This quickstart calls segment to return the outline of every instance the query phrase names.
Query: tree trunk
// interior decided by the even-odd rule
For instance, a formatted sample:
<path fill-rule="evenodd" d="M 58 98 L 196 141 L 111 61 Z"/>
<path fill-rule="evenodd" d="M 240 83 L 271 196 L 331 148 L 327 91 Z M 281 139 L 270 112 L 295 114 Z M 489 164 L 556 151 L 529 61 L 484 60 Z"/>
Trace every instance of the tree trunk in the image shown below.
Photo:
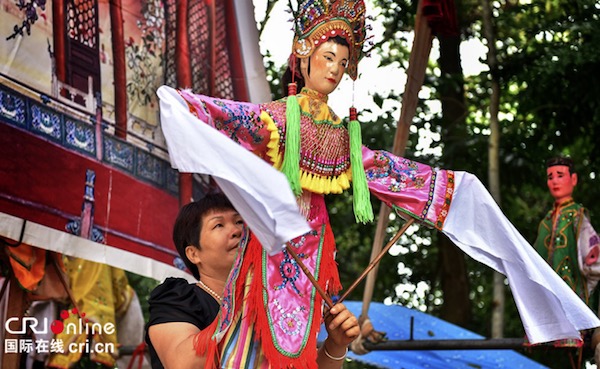
<path fill-rule="evenodd" d="M 464 253 L 453 244 L 447 237 L 440 233 L 438 244 L 439 249 L 441 285 L 444 295 L 444 301 L 440 317 L 449 322 L 462 326 L 467 325 L 471 320 L 471 302 L 469 298 L 470 287 L 468 282 L 466 264 Z"/>
<path fill-rule="evenodd" d="M 489 156 L 489 165 L 488 169 L 489 189 L 491 194 L 500 207 L 501 201 L 499 171 L 499 151 L 500 133 L 498 117 L 500 94 L 500 87 L 498 79 L 498 71 L 493 20 L 489 0 L 482 0 L 482 13 L 484 29 L 484 34 L 487 41 L 488 47 L 487 61 L 490 69 L 491 85 L 491 91 L 489 112 L 490 116 L 490 133 L 488 150 Z M 493 299 L 492 310 L 492 321 L 491 332 L 492 338 L 499 338 L 503 337 L 505 297 L 504 275 L 494 271 Z"/>
<path fill-rule="evenodd" d="M 459 48 L 460 44 L 460 36 L 439 36 L 440 48 L 440 68 L 444 81 L 440 86 L 440 96 L 442 107 L 443 133 L 443 139 L 448 150 L 444 149 L 444 161 L 447 167 L 456 168 L 461 168 L 460 160 L 468 156 L 466 151 L 467 133 L 464 121 L 466 113 L 464 90 L 464 79 L 461 65 Z M 467 325 L 471 320 L 472 315 L 469 295 L 470 287 L 468 281 L 466 263 L 464 253 L 445 237 L 440 235 L 438 244 L 441 285 L 444 296 L 444 301 L 441 312 L 442 318 L 458 325 Z"/>

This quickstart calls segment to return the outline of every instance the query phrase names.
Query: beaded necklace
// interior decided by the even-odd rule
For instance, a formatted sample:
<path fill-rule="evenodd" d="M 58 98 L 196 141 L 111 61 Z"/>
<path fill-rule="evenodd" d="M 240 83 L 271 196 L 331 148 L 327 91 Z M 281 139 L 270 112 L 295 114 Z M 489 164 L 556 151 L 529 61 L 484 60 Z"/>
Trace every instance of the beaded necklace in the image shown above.
<path fill-rule="evenodd" d="M 203 289 L 215 298 L 217 301 L 222 302 L 222 297 L 209 287 L 203 282 L 202 281 L 198 281 L 197 285 Z"/>

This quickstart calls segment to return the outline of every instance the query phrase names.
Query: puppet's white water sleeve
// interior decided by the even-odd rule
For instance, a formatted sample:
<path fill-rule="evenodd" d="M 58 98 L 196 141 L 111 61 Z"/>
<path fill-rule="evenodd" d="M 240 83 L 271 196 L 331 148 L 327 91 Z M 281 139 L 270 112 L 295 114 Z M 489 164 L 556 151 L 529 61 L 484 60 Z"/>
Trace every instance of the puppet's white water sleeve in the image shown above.
<path fill-rule="evenodd" d="M 198 117 L 191 114 L 185 101 L 181 98 L 176 90 L 163 85 L 157 92 L 160 100 L 161 126 L 167 143 L 171 164 L 181 172 L 209 174 L 213 176 L 223 191 L 268 252 L 272 254 L 282 251 L 284 243 L 311 230 L 305 219 L 299 212 L 297 204 L 284 175 L 273 168 L 264 161 L 208 125 L 199 122 Z"/>

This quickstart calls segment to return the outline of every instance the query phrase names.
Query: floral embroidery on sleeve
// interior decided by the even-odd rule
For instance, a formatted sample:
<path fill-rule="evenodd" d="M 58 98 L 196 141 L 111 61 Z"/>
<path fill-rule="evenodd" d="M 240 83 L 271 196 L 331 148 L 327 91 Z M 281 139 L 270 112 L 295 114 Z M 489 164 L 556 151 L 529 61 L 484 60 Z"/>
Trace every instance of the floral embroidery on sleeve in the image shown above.
<path fill-rule="evenodd" d="M 368 180 L 378 180 L 378 182 L 386 184 L 389 191 L 396 192 L 401 192 L 408 188 L 414 188 L 419 189 L 423 187 L 425 183 L 425 179 L 418 175 L 419 172 L 417 163 L 407 159 L 399 157 L 393 157 L 388 153 L 384 151 L 376 151 L 374 158 L 375 168 L 367 170 L 366 174 Z"/>
<path fill-rule="evenodd" d="M 244 104 L 231 104 L 221 100 L 213 100 L 213 103 L 220 108 L 223 114 L 222 118 L 214 122 L 215 128 L 221 131 L 237 143 L 247 142 L 253 146 L 258 145 L 262 145 L 265 139 L 264 132 L 264 125 L 255 111 L 251 106 Z"/>

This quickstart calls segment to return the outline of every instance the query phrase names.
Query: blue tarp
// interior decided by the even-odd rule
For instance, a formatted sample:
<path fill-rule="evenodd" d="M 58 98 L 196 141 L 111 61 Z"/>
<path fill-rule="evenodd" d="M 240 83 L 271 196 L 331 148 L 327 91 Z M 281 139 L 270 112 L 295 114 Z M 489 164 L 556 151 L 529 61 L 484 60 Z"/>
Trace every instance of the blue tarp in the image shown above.
<path fill-rule="evenodd" d="M 383 368 L 404 369 L 480 369 L 540 369 L 546 367 L 512 350 L 496 350 L 449 350 L 427 351 L 373 351 L 365 355 L 359 355 L 349 352 L 349 358 Z M 388 305 L 372 302 L 369 308 L 369 316 L 376 330 L 386 332 L 388 340 L 410 340 L 410 319 L 414 317 L 413 340 L 454 339 L 484 339 L 484 337 L 435 317 L 416 310 L 397 305 Z M 362 302 L 345 300 L 344 304 L 358 317 L 362 308 Z M 322 328 L 319 335 L 320 342 L 326 338 L 326 330 Z"/>

